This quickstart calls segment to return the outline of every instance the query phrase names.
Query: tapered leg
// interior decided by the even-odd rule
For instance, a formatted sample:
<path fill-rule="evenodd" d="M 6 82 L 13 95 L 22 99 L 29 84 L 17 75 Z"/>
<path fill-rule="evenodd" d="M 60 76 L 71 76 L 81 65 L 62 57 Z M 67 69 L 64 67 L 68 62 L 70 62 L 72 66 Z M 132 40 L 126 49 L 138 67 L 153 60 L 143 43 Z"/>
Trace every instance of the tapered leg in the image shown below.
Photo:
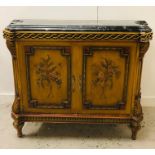
<path fill-rule="evenodd" d="M 24 122 L 22 122 L 18 120 L 14 120 L 13 125 L 15 128 L 16 128 L 18 137 L 22 137 L 23 136 L 22 131 L 23 125 L 24 127 Z"/>
<path fill-rule="evenodd" d="M 136 140 L 137 133 L 138 131 L 141 127 L 140 122 L 132 121 L 130 125 L 130 126 L 132 133 L 132 137 L 131 135 L 132 140 Z"/>

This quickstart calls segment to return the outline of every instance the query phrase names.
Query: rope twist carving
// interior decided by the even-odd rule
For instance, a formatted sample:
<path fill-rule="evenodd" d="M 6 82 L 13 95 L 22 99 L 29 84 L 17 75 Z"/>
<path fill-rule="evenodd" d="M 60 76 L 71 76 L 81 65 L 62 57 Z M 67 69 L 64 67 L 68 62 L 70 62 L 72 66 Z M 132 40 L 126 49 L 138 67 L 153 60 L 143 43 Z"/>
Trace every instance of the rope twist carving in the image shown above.
<path fill-rule="evenodd" d="M 4 38 L 9 39 L 7 40 L 22 39 L 42 39 L 59 40 L 139 40 L 143 42 L 148 42 L 151 38 L 152 40 L 152 34 L 151 32 L 145 33 L 124 33 L 120 34 L 119 32 L 117 33 L 82 33 L 83 32 L 75 33 L 59 33 L 53 32 L 49 33 L 43 32 L 45 33 L 37 32 L 24 32 L 26 33 L 20 32 L 11 32 L 7 30 L 4 30 Z"/>

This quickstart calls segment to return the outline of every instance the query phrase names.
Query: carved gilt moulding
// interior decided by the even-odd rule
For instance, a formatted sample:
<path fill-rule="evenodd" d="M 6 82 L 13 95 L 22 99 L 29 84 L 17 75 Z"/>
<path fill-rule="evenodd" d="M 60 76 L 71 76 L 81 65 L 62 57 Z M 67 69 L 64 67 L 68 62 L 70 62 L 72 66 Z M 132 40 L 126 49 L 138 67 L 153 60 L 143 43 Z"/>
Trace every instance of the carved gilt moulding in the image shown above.
<path fill-rule="evenodd" d="M 61 122 L 72 123 L 78 123 L 83 124 L 81 123 L 93 124 L 91 123 L 95 124 L 106 123 L 104 124 L 117 123 L 130 123 L 131 119 L 130 118 L 126 116 L 122 117 L 121 116 L 119 117 L 114 115 L 112 118 L 112 116 L 108 117 L 104 117 L 101 115 L 92 115 L 86 114 L 88 115 L 72 114 L 67 114 L 69 115 L 63 114 L 50 114 L 50 117 L 46 115 L 42 115 L 40 116 L 39 114 L 34 115 L 28 114 L 18 115 L 14 113 L 12 113 L 12 118 L 17 119 L 22 122 L 32 122 L 36 121 L 39 122 L 45 121 L 43 122 L 63 123 Z"/>
<path fill-rule="evenodd" d="M 81 41 L 88 40 L 86 41 L 93 40 L 116 40 L 123 41 L 127 40 L 128 41 L 132 41 L 147 42 L 152 39 L 152 37 L 153 33 L 151 32 L 65 32 L 43 31 L 11 31 L 7 29 L 6 28 L 3 32 L 4 38 L 10 41 L 21 40 L 51 40 L 71 41 Z"/>

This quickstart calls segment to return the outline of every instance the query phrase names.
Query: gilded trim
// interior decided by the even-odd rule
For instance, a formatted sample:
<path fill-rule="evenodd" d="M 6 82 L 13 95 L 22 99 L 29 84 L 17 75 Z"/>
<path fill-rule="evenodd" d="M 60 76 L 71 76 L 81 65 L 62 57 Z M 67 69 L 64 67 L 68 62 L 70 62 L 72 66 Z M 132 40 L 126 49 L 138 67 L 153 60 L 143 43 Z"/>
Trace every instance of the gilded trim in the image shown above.
<path fill-rule="evenodd" d="M 3 36 L 8 40 L 19 40 L 23 39 L 30 40 L 51 40 L 60 40 L 64 41 L 66 40 L 75 41 L 73 40 L 78 41 L 83 40 L 81 41 L 88 40 L 129 40 L 144 42 L 147 42 L 152 39 L 152 32 L 139 32 L 141 33 L 135 32 L 65 32 L 45 31 L 22 31 L 12 32 L 6 29 L 3 32 Z"/>
<path fill-rule="evenodd" d="M 63 123 L 61 122 L 68 123 L 78 123 L 91 124 L 110 123 L 129 123 L 133 120 L 132 119 L 128 117 L 124 118 L 123 117 L 121 118 L 122 117 L 116 118 L 118 117 L 112 118 L 99 118 L 87 117 L 89 116 L 85 117 L 84 118 L 81 114 L 81 117 L 71 117 L 73 116 L 67 117 L 68 116 L 64 117 L 59 117 L 61 116 L 57 117 L 53 116 L 53 117 L 49 115 L 50 116 L 42 116 L 44 115 L 40 116 L 36 115 L 37 116 L 33 115 L 18 115 L 14 113 L 12 113 L 12 116 L 14 120 L 18 120 L 22 122 L 37 122 L 35 121 L 42 122 L 59 123 Z"/>

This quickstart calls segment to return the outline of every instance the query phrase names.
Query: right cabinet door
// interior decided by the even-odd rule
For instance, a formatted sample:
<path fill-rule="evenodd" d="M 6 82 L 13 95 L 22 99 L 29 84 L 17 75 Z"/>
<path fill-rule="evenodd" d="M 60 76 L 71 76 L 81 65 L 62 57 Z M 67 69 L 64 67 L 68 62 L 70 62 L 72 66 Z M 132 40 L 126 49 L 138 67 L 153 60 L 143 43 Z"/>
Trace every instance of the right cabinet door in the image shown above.
<path fill-rule="evenodd" d="M 113 46 L 107 45 L 109 46 L 83 46 L 83 69 L 82 92 L 82 101 L 83 107 L 85 112 L 94 113 L 110 113 L 114 114 L 116 113 L 125 114 L 129 114 L 130 112 L 133 100 L 132 98 L 134 81 L 134 76 L 136 69 L 136 46 L 127 45 L 117 46 Z"/>

